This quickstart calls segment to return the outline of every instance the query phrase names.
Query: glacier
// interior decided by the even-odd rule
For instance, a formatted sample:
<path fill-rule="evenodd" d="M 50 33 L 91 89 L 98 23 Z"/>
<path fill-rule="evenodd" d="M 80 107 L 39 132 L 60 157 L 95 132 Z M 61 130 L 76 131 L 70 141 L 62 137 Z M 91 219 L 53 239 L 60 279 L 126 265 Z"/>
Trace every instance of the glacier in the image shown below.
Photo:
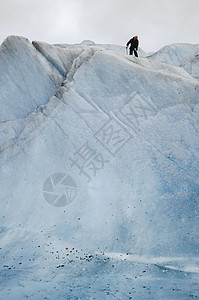
<path fill-rule="evenodd" d="M 181 44 L 169 45 L 149 55 L 139 48 L 139 58 L 127 55 L 123 46 L 97 44 L 88 40 L 72 45 L 66 44 L 56 45 L 35 41 L 31 42 L 24 37 L 10 36 L 0 45 L 0 175 L 0 275 L 0 299 L 7 299 L 194 299 L 199 297 L 199 159 L 199 71 L 198 67 L 199 45 Z"/>

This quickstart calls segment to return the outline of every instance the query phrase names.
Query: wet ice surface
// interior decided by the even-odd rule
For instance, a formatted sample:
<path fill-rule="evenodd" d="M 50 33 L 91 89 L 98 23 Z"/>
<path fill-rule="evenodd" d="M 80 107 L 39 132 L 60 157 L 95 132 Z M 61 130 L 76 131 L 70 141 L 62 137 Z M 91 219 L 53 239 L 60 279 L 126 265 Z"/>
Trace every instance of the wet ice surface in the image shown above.
<path fill-rule="evenodd" d="M 33 299 L 190 299 L 197 298 L 199 290 L 198 291 L 199 278 L 198 274 L 177 271 L 166 268 L 148 264 L 124 262 L 99 258 L 94 258 L 91 262 L 71 260 L 60 264 L 54 267 L 44 266 L 42 271 L 38 272 L 36 267 L 27 269 L 19 268 L 7 270 L 6 266 L 1 272 L 1 286 L 2 290 L 1 294 L 4 299 L 24 299 L 28 298 Z"/>
<path fill-rule="evenodd" d="M 165 257 L 153 258 L 137 256 L 129 253 L 108 253 L 104 251 L 95 252 L 83 251 L 83 249 L 67 248 L 69 247 L 57 249 L 49 237 L 45 245 L 37 242 L 36 239 L 32 241 L 32 245 L 27 244 L 25 247 L 18 246 L 18 255 L 12 256 L 12 249 L 0 249 L 1 253 L 0 266 L 1 264 L 0 281 L 1 299 L 72 299 L 169 299 L 181 299 L 185 300 L 198 298 L 199 292 L 199 260 L 195 258 L 167 258 Z M 44 255 L 41 254 L 45 247 Z"/>

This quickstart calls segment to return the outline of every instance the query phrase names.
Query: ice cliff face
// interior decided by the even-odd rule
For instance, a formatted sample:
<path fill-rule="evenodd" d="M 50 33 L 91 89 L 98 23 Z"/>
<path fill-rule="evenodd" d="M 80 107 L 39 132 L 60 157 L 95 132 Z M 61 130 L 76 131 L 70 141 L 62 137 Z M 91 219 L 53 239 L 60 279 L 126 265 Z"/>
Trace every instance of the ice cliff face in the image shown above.
<path fill-rule="evenodd" d="M 125 55 L 125 49 L 119 46 L 109 45 L 97 45 L 92 42 L 86 41 L 78 45 L 51 45 L 40 42 L 31 43 L 26 39 L 19 37 L 8 37 L 0 47 L 0 136 L 0 174 L 1 198 L 0 207 L 2 232 L 1 249 L 13 249 L 13 253 L 18 252 L 16 243 L 21 243 L 25 249 L 38 242 L 44 246 L 37 250 L 37 255 L 53 261 L 53 256 L 44 245 L 48 239 L 60 249 L 65 249 L 66 245 L 91 251 L 126 252 L 138 255 L 163 256 L 194 256 L 198 254 L 199 178 L 199 141 L 198 137 L 199 119 L 199 86 L 196 67 L 199 50 L 198 46 L 188 46 L 176 45 L 168 46 L 151 56 L 135 58 Z M 12 254 L 8 252 L 8 258 L 12 261 Z"/>
<path fill-rule="evenodd" d="M 0 59 L 1 77 L 1 91 L 0 100 L 1 106 L 0 119 L 2 123 L 9 120 L 14 120 L 18 118 L 23 117 L 35 109 L 40 105 L 48 102 L 50 98 L 55 92 L 57 88 L 62 82 L 62 78 L 59 72 L 54 68 L 46 60 L 27 39 L 16 37 L 8 37 L 1 46 L 0 53 L 1 61 Z"/>
<path fill-rule="evenodd" d="M 28 215 L 24 227 L 32 226 L 49 228 L 52 224 L 47 215 L 62 226 L 63 208 L 57 209 L 45 202 L 42 192 L 42 185 L 47 177 L 54 173 L 65 172 L 74 179 L 78 187 L 75 199 L 66 209 L 68 229 L 62 233 L 67 240 L 75 237 L 75 242 L 93 247 L 97 244 L 114 249 L 125 249 L 126 251 L 168 253 L 195 251 L 198 237 L 198 195 L 198 98 L 199 84 L 195 79 L 181 68 L 157 62 L 148 58 L 137 59 L 124 55 L 116 49 L 108 51 L 99 46 L 83 42 L 80 47 L 55 46 L 37 42 L 30 43 L 26 38 L 10 37 L 1 45 L 1 149 L 2 213 L 7 215 L 4 226 L 15 227 L 24 213 Z M 77 229 L 72 225 L 78 216 L 82 218 Z M 8 212 L 13 210 L 17 216 L 13 219 Z M 85 158 L 81 152 L 88 152 Z M 180 58 L 183 54 L 179 48 Z M 17 207 L 23 208 L 23 213 Z"/>

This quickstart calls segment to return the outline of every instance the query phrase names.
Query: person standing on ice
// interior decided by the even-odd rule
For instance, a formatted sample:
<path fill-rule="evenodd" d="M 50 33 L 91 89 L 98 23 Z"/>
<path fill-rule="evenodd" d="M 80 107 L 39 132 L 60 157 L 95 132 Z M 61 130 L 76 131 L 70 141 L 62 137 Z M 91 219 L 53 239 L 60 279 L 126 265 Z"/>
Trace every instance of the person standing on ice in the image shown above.
<path fill-rule="evenodd" d="M 138 36 L 135 36 L 129 40 L 126 45 L 126 50 L 130 44 L 129 53 L 129 55 L 133 55 L 133 51 L 134 53 L 134 54 L 137 58 L 138 56 L 138 52 L 137 54 L 139 42 L 138 40 Z"/>

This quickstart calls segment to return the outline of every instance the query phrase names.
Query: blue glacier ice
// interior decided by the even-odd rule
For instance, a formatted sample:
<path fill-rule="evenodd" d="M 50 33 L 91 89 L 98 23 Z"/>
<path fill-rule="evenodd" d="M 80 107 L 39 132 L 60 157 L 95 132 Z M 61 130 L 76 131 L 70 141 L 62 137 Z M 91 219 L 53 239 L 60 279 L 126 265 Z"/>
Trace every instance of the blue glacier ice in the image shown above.
<path fill-rule="evenodd" d="M 7 299 L 131 299 L 194 299 L 199 297 L 199 100 L 198 62 L 199 50 L 198 45 L 180 44 L 168 45 L 156 53 L 147 55 L 141 48 L 139 58 L 125 55 L 125 47 L 114 45 L 103 45 L 88 41 L 73 45 L 52 45 L 36 41 L 32 42 L 22 37 L 10 36 L 0 46 L 0 221 L 0 299 Z"/>

